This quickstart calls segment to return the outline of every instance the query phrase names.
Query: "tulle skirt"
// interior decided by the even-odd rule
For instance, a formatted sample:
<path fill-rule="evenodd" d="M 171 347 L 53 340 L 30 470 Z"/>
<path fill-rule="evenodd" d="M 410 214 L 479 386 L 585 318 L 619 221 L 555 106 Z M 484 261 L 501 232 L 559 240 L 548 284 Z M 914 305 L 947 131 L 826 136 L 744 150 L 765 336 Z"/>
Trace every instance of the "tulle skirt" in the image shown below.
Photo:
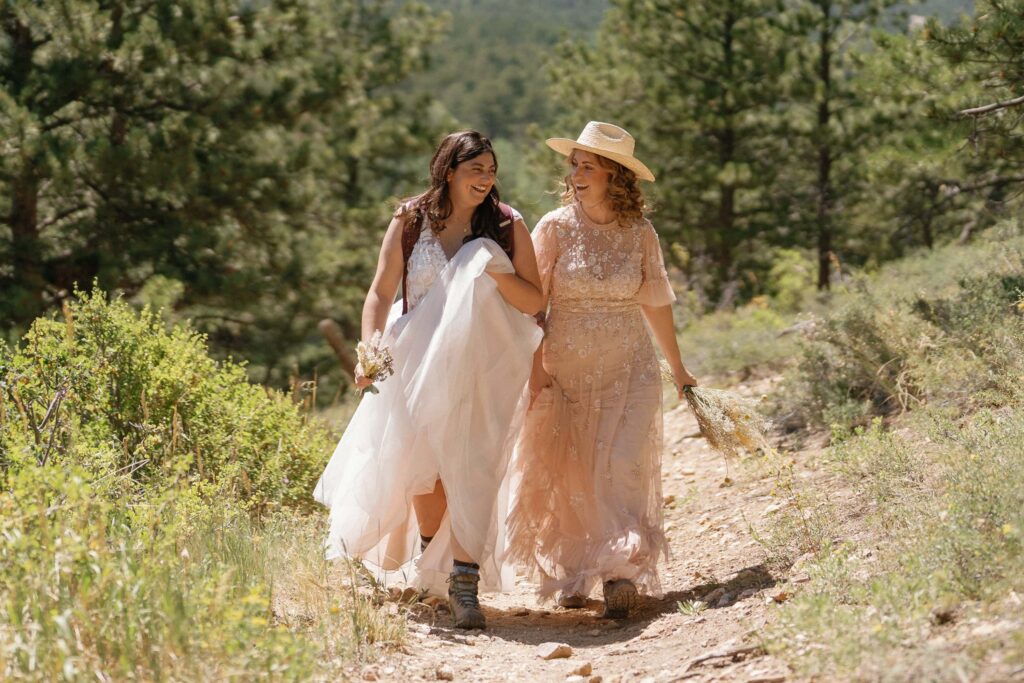
<path fill-rule="evenodd" d="M 510 590 L 515 572 L 502 561 L 505 549 L 505 521 L 509 505 L 509 461 L 526 406 L 525 388 L 534 354 L 543 334 L 534 321 L 505 302 L 488 272 L 515 272 L 510 260 L 495 242 L 479 238 L 460 248 L 413 311 L 399 317 L 393 312 L 384 336 L 394 359 L 395 374 L 378 385 L 380 394 L 367 394 L 360 403 L 314 491 L 314 498 L 330 508 L 330 531 L 325 544 L 327 558 L 358 558 L 386 584 L 401 583 L 444 596 L 453 558 L 449 540 L 451 529 L 465 550 L 481 565 L 481 590 Z M 446 490 L 448 506 L 442 525 L 425 552 L 419 558 L 419 531 L 412 504 L 413 496 L 432 492 L 439 478 Z"/>
<path fill-rule="evenodd" d="M 657 597 L 663 595 L 656 563 L 669 552 L 662 527 L 661 466 L 661 380 L 654 351 L 638 307 L 617 311 L 573 312 L 551 307 L 543 361 L 553 383 L 539 393 L 527 414 L 512 469 L 518 486 L 507 522 L 510 560 L 523 566 L 531 577 L 539 579 L 538 597 L 545 601 L 559 592 L 586 596 L 603 581 L 629 578 L 642 593 Z"/>

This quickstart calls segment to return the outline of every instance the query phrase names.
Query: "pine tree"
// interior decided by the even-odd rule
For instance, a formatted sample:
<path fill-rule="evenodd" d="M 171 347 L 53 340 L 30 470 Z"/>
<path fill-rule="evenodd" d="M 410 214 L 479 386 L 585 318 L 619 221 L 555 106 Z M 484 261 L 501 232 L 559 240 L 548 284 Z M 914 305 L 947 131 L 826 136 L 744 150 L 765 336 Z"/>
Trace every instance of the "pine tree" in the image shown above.
<path fill-rule="evenodd" d="M 1024 123 L 1024 0 L 978 0 L 973 18 L 962 24 L 946 28 L 933 21 L 927 29 L 931 46 L 948 61 L 954 70 L 973 86 L 954 110 L 966 124 L 965 133 L 975 158 L 976 172 L 971 179 L 957 185 L 957 191 L 982 194 L 990 206 L 1003 206 L 1019 196 L 1024 185 L 1024 137 L 1020 134 Z"/>
<path fill-rule="evenodd" d="M 597 48 L 576 47 L 566 75 L 559 79 L 558 93 L 577 102 L 578 117 L 599 118 L 604 111 L 636 132 L 642 150 L 659 180 L 652 191 L 658 205 L 657 222 L 663 236 L 683 247 L 675 250 L 678 266 L 691 255 L 688 265 L 693 285 L 700 282 L 698 274 L 706 274 L 701 287 L 712 301 L 725 306 L 734 299 L 741 274 L 763 269 L 768 254 L 763 247 L 779 229 L 778 207 L 772 193 L 778 139 L 774 134 L 772 110 L 778 100 L 778 86 L 785 63 L 784 45 L 772 23 L 782 4 L 769 0 L 726 0 L 722 2 L 684 2 L 680 0 L 619 0 L 603 27 Z M 603 93 L 604 101 L 593 109 L 594 93 Z M 757 277 L 748 275 L 745 285 L 756 288 Z M 579 88 L 587 88 L 587 95 L 579 97 Z"/>
<path fill-rule="evenodd" d="M 859 87 L 857 76 L 863 68 L 873 29 L 882 19 L 884 10 L 896 3 L 892 0 L 800 0 L 787 4 L 779 23 L 788 35 L 796 61 L 797 77 L 791 82 L 788 127 L 797 148 L 790 183 L 804 190 L 796 195 L 797 220 L 805 226 L 816 251 L 818 264 L 817 284 L 820 290 L 829 288 L 835 262 L 841 258 L 840 247 L 849 235 L 842 211 L 856 201 L 858 193 L 865 188 L 864 168 L 859 164 L 858 153 L 875 144 L 893 124 L 888 110 L 876 106 L 870 93 Z"/>
<path fill-rule="evenodd" d="M 969 235 L 972 230 L 990 219 L 979 194 L 965 190 L 986 161 L 964 148 L 964 125 L 955 116 L 956 107 L 977 88 L 957 73 L 928 43 L 927 32 L 920 26 L 907 34 L 886 33 L 877 35 L 857 80 L 857 89 L 876 107 L 886 107 L 891 125 L 875 139 L 877 143 L 856 153 L 857 162 L 863 169 L 865 188 L 849 211 L 850 235 L 864 235 L 858 245 L 848 238 L 845 249 L 855 252 L 858 258 L 877 262 L 902 256 L 907 250 L 923 246 L 928 248 Z"/>
<path fill-rule="evenodd" d="M 386 221 L 385 198 L 403 190 L 436 136 L 436 124 L 416 111 L 424 102 L 405 97 L 395 87 L 419 66 L 437 25 L 419 6 L 397 8 L 382 0 L 271 0 L 255 3 L 226 0 L 55 0 L 44 3 L 15 0 L 0 5 L 0 136 L 6 141 L 0 167 L 0 328 L 17 329 L 64 299 L 76 284 L 86 288 L 95 280 L 105 289 L 139 297 L 163 287 L 178 288 L 170 300 L 224 351 L 233 351 L 263 366 L 266 378 L 294 359 L 294 352 L 315 327 L 316 318 L 332 312 L 351 319 L 351 288 L 366 288 L 368 244 L 377 241 Z"/>

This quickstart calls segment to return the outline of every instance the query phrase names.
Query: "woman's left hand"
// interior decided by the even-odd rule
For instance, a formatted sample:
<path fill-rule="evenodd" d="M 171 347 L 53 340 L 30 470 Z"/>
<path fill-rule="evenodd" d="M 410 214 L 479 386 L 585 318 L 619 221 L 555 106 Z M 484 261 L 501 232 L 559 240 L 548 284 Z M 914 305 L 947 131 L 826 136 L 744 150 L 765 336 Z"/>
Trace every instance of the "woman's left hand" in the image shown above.
<path fill-rule="evenodd" d="M 698 382 L 695 378 L 683 365 L 673 369 L 673 376 L 675 385 L 680 399 L 684 397 L 684 388 L 687 386 L 697 386 Z"/>

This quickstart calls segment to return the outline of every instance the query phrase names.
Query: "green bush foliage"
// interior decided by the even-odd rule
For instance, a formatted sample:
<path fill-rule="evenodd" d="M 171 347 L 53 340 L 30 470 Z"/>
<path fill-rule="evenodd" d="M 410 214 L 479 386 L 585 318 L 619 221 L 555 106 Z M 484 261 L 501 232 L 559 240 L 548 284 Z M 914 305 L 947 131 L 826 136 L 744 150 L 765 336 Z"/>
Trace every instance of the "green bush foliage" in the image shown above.
<path fill-rule="evenodd" d="M 39 319 L 18 347 L 0 349 L 0 680 L 111 680 L 172 681 L 215 680 L 307 680 L 312 677 L 337 678 L 346 664 L 372 655 L 381 644 L 401 641 L 403 622 L 378 609 L 366 592 L 341 589 L 346 576 L 356 586 L 351 570 L 323 559 L 324 515 L 305 515 L 315 481 L 330 452 L 330 438 L 319 422 L 307 418 L 288 397 L 247 382 L 242 365 L 214 362 L 207 354 L 203 337 L 185 326 L 166 329 L 152 310 L 135 311 L 122 300 L 108 302 L 97 291 L 69 302 L 62 320 Z"/>
<path fill-rule="evenodd" d="M 904 436 L 883 430 L 880 420 L 830 450 L 830 463 L 857 483 L 863 508 L 870 511 L 874 552 L 866 553 L 851 543 L 825 549 L 810 566 L 811 584 L 785 609 L 767 637 L 770 647 L 793 661 L 802 674 L 861 680 L 897 681 L 996 680 L 999 674 L 983 670 L 986 654 L 996 648 L 1009 660 L 1024 657 L 1024 641 L 1003 642 L 998 632 L 973 639 L 969 653 L 949 643 L 950 624 L 980 618 L 997 621 L 1020 614 L 1014 597 L 1024 588 L 1024 422 L 1018 405 L 1001 409 L 983 410 L 966 420 L 950 416 L 948 411 L 933 411 L 920 415 Z"/>
<path fill-rule="evenodd" d="M 317 650 L 314 644 L 285 629 L 271 626 L 270 597 L 266 573 L 241 571 L 244 563 L 211 553 L 191 555 L 178 521 L 185 512 L 173 490 L 151 494 L 143 504 L 127 505 L 111 496 L 112 479 L 98 479 L 78 468 L 28 465 L 7 475 L 0 503 L 0 677 L 6 680 L 221 680 L 234 676 L 301 681 L 310 675 Z M 223 539 L 231 535 L 223 520 L 216 537 Z"/>
<path fill-rule="evenodd" d="M 811 581 L 784 610 L 765 638 L 769 648 L 790 660 L 802 675 L 855 680 L 902 681 L 1002 680 L 1010 675 L 1004 664 L 1024 659 L 1024 639 L 1020 639 L 1019 594 L 1024 588 L 1024 373 L 1024 243 L 1015 224 L 1007 224 L 971 247 L 952 247 L 890 267 L 856 285 L 832 313 L 818 320 L 784 398 L 796 401 L 811 423 L 833 423 L 833 444 L 824 454 L 825 465 L 849 485 L 854 498 L 829 516 L 839 538 L 856 539 L 820 545 L 806 565 Z M 791 512 L 777 519 L 774 538 L 793 526 Z M 898 409 L 910 409 L 900 417 L 890 414 Z"/>
<path fill-rule="evenodd" d="M 284 396 L 247 382 L 243 365 L 215 362 L 207 355 L 203 336 L 184 326 L 166 330 L 155 313 L 147 309 L 138 313 L 121 300 L 108 303 L 101 292 L 81 295 L 65 307 L 63 320 L 40 319 L 33 325 L 20 348 L 0 350 L 0 467 L 17 469 L 28 464 L 58 463 L 82 467 L 94 476 L 131 472 L 130 482 L 140 488 L 182 478 L 201 486 L 212 495 L 225 495 L 251 506 L 257 513 L 278 505 L 301 506 L 310 504 L 309 494 L 329 455 L 328 435 L 316 422 L 310 421 Z"/>
<path fill-rule="evenodd" d="M 847 427 L 867 424 L 873 416 L 904 412 L 926 404 L 959 406 L 966 410 L 1002 404 L 1020 395 L 1019 378 L 1024 370 L 1024 305 L 1024 244 L 1018 224 L 1008 222 L 972 246 L 948 246 L 932 254 L 917 256 L 850 283 L 824 314 L 816 318 L 802 346 L 798 362 L 779 396 L 785 399 L 779 410 L 788 412 L 798 424 Z"/>
<path fill-rule="evenodd" d="M 792 357 L 797 345 L 795 337 L 784 332 L 793 324 L 793 316 L 778 312 L 774 300 L 756 296 L 752 301 L 735 309 L 705 314 L 686 324 L 680 336 L 680 345 L 685 361 L 698 376 L 712 375 L 718 377 L 732 375 L 744 379 L 754 373 L 779 372 Z"/>

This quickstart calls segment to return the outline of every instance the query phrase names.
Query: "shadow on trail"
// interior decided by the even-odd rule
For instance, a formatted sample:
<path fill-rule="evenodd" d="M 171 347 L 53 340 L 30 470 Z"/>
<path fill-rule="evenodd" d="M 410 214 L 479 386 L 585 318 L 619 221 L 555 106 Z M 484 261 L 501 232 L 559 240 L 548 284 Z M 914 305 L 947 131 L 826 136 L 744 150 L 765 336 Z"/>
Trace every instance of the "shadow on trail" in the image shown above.
<path fill-rule="evenodd" d="M 590 599 L 586 608 L 572 610 L 550 606 L 525 608 L 520 607 L 501 610 L 488 607 L 485 596 L 481 603 L 489 625 L 485 631 L 466 631 L 454 628 L 447 612 L 428 612 L 410 615 L 410 621 L 431 626 L 430 637 L 455 643 L 466 643 L 481 634 L 489 638 L 534 645 L 552 641 L 565 643 L 574 648 L 587 648 L 632 640 L 650 624 L 663 615 L 678 612 L 680 602 L 703 600 L 721 590 L 721 595 L 731 596 L 721 608 L 733 605 L 744 590 L 753 589 L 759 592 L 775 585 L 776 581 L 763 565 L 759 564 L 736 571 L 726 582 L 704 582 L 681 591 L 669 591 L 660 599 L 641 597 L 640 604 L 629 619 L 615 620 L 600 618 L 603 605 L 601 599 Z M 707 606 L 708 610 L 719 609 L 717 599 Z"/>
<path fill-rule="evenodd" d="M 737 602 L 740 594 L 747 589 L 759 591 L 772 587 L 776 584 L 776 580 L 762 563 L 738 570 L 725 582 L 706 582 L 682 591 L 669 591 L 661 600 L 644 597 L 634 619 L 648 623 L 663 614 L 678 611 L 680 603 L 702 600 L 708 603 L 705 609 L 712 610 L 731 606 Z M 713 595 L 721 588 L 721 596 L 710 602 L 708 597 Z M 731 596 L 725 604 L 719 605 L 718 601 L 725 596 Z"/>

